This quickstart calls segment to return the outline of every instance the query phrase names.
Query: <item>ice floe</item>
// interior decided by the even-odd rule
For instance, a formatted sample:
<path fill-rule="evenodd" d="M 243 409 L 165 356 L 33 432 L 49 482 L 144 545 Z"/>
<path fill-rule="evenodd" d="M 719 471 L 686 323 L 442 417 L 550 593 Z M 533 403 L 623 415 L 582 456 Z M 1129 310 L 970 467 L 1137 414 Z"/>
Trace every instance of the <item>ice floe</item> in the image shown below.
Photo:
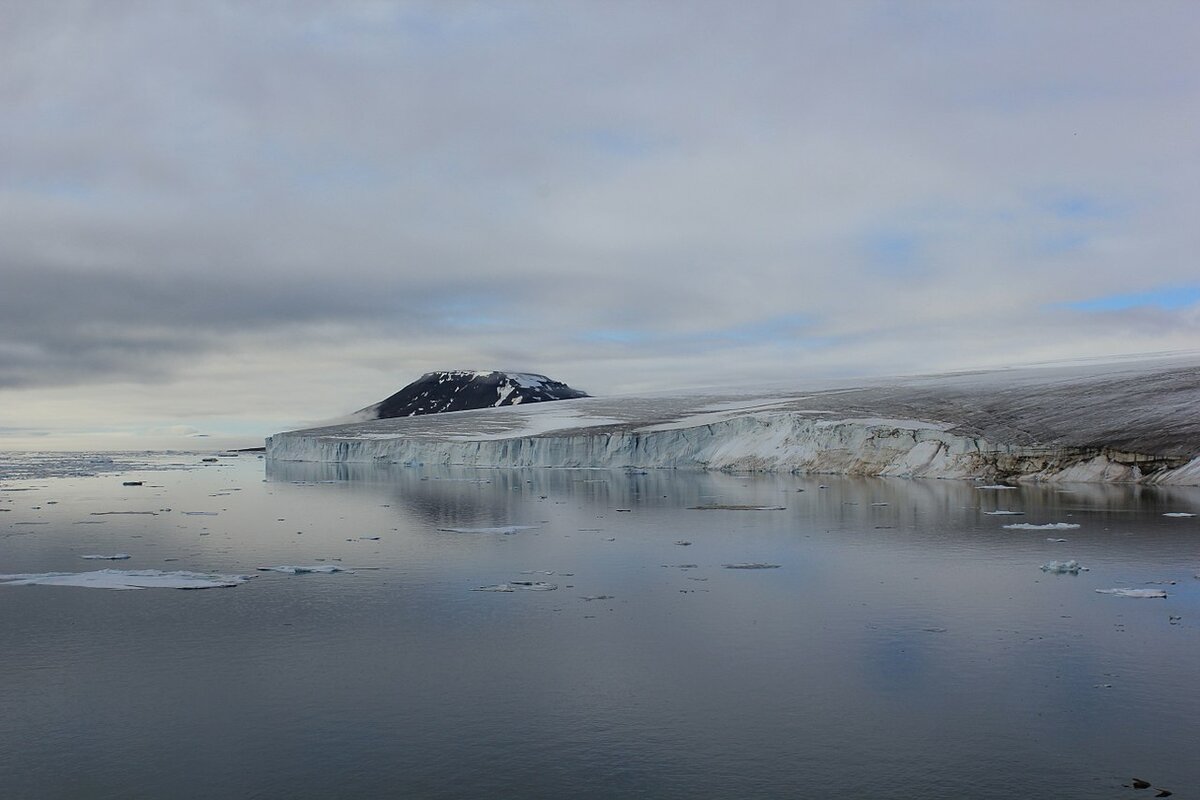
<path fill-rule="evenodd" d="M 1055 560 L 1040 566 L 1040 570 L 1054 574 L 1070 574 L 1075 575 L 1082 571 L 1088 571 L 1088 568 L 1081 566 L 1079 562 L 1075 560 L 1059 561 Z"/>
<path fill-rule="evenodd" d="M 524 530 L 533 529 L 540 527 L 535 525 L 509 525 L 507 526 L 485 527 L 448 527 L 436 528 L 440 532 L 495 534 L 510 535 Z"/>
<path fill-rule="evenodd" d="M 1006 529 L 1017 530 L 1062 530 L 1077 529 L 1081 527 L 1078 523 L 1056 523 L 1038 524 L 1022 523 L 1010 524 L 1001 526 Z"/>
<path fill-rule="evenodd" d="M 335 565 L 329 564 L 308 566 L 286 565 L 258 567 L 257 571 L 270 571 L 296 575 L 300 574 L 319 573 L 328 574 L 340 572 L 352 572 L 354 571 Z"/>
<path fill-rule="evenodd" d="M 1123 597 L 1136 598 L 1165 598 L 1168 596 L 1166 591 L 1162 590 L 1123 588 L 1111 588 L 1109 589 L 1096 589 L 1095 592 L 1105 594 Z"/>
<path fill-rule="evenodd" d="M 975 487 L 980 490 L 1013 490 L 1017 488 L 1012 486 L 996 484 L 991 485 L 983 485 Z"/>
<path fill-rule="evenodd" d="M 786 510 L 786 507 L 778 506 L 745 505 L 734 504 L 705 504 L 688 508 L 688 510 L 716 510 L 739 511 L 781 511 Z"/>
<path fill-rule="evenodd" d="M 471 591 L 492 592 L 538 591 L 550 591 L 559 589 L 557 584 L 533 581 L 511 581 L 509 582 L 478 587 Z"/>
<path fill-rule="evenodd" d="M 1019 511 L 1003 510 L 996 510 L 994 511 L 990 511 L 982 512 L 986 515 L 997 516 L 1022 515 L 1026 512 Z"/>
<path fill-rule="evenodd" d="M 116 553 L 111 555 L 99 554 L 88 554 L 79 556 L 81 559 L 90 560 L 126 560 L 131 558 L 131 555 L 126 553 Z"/>
<path fill-rule="evenodd" d="M 1194 517 L 1197 515 L 1193 513 L 1183 512 L 1170 512 L 1162 514 L 1164 517 L 1179 518 L 1185 518 Z"/>
<path fill-rule="evenodd" d="M 226 588 L 237 586 L 254 576 L 191 572 L 187 571 L 131 570 L 104 569 L 90 572 L 73 573 L 63 572 L 0 575 L 0 585 L 48 585 L 123 590 L 158 588 L 191 589 Z"/>
<path fill-rule="evenodd" d="M 733 564 L 727 564 L 721 565 L 727 569 L 756 570 L 781 568 L 780 564 L 756 563 L 737 563 Z"/>

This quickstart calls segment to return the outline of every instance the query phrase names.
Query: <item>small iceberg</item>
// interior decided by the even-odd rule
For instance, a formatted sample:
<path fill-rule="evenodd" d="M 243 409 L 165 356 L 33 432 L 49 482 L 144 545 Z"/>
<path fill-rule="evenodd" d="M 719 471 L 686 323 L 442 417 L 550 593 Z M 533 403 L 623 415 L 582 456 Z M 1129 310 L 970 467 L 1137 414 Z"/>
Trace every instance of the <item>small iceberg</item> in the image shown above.
<path fill-rule="evenodd" d="M 1123 597 L 1138 598 L 1165 598 L 1168 596 L 1166 591 L 1162 590 L 1123 588 L 1112 588 L 1110 589 L 1096 589 L 1095 592 L 1105 594 Z"/>
<path fill-rule="evenodd" d="M 756 570 L 781 568 L 780 564 L 755 563 L 737 563 L 733 564 L 727 564 L 721 565 L 727 569 Z"/>
<path fill-rule="evenodd" d="M 319 573 L 328 574 L 340 572 L 354 572 L 336 565 L 327 564 L 323 565 L 302 566 L 288 565 L 258 567 L 257 571 L 270 571 L 296 575 L 300 574 Z"/>
<path fill-rule="evenodd" d="M 0 585 L 48 585 L 123 590 L 158 588 L 191 589 L 226 588 L 237 586 L 253 577 L 244 575 L 225 575 L 184 571 L 136 570 L 121 570 L 105 569 L 90 572 L 74 573 L 57 572 L 34 574 L 16 574 L 0 575 Z"/>
<path fill-rule="evenodd" d="M 1006 529 L 1017 530 L 1062 530 L 1077 529 L 1081 527 L 1078 523 L 1056 523 L 1038 524 L 1022 523 L 1010 524 L 1001 526 Z"/>
<path fill-rule="evenodd" d="M 1018 487 L 1009 486 L 1007 485 L 993 484 L 991 485 L 987 485 L 977 486 L 976 488 L 980 490 L 1014 490 Z"/>
<path fill-rule="evenodd" d="M 1193 513 L 1183 512 L 1170 512 L 1162 514 L 1164 517 L 1177 518 L 1187 518 L 1194 517 L 1197 515 Z"/>
<path fill-rule="evenodd" d="M 82 559 L 89 560 L 126 560 L 131 558 L 131 555 L 126 553 L 116 553 L 111 555 L 97 554 L 90 554 L 78 556 Z"/>
<path fill-rule="evenodd" d="M 504 583 L 479 587 L 471 591 L 494 592 L 535 591 L 550 591 L 559 589 L 556 584 L 534 581 L 512 581 Z"/>
<path fill-rule="evenodd" d="M 496 534 L 509 535 L 514 534 L 523 530 L 534 529 L 540 526 L 532 525 L 507 525 L 509 526 L 486 527 L 471 528 L 469 527 L 452 527 L 436 528 L 441 532 L 447 532 L 473 534 Z"/>
<path fill-rule="evenodd" d="M 1020 511 L 1002 510 L 997 510 L 993 511 L 982 512 L 986 515 L 995 516 L 1020 515 L 1024 515 L 1024 512 Z"/>
<path fill-rule="evenodd" d="M 1040 569 L 1044 572 L 1055 574 L 1068 574 L 1077 575 L 1081 571 L 1088 571 L 1087 567 L 1082 567 L 1077 560 L 1058 561 L 1057 560 L 1041 565 Z"/>

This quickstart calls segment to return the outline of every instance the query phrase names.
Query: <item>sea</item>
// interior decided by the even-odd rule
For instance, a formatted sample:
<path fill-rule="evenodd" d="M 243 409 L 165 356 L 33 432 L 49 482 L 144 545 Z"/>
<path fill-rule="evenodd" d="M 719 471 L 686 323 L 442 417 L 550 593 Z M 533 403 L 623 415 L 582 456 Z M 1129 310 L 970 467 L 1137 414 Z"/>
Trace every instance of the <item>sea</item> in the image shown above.
<path fill-rule="evenodd" d="M 6 453 L 0 455 L 0 789 L 3 798 L 918 798 L 1128 798 L 1200 796 L 1200 489 L 1088 484 L 1008 486 L 989 482 L 656 470 L 506 469 L 277 463 L 253 453 Z"/>

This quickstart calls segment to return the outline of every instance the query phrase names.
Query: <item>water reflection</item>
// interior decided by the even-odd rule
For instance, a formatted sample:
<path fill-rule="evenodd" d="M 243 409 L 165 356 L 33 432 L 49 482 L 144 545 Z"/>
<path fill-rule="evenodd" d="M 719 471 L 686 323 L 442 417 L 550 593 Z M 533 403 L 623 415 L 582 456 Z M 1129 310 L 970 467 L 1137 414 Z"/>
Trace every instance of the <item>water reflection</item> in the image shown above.
<path fill-rule="evenodd" d="M 1062 797 L 1124 796 L 1119 785 L 1138 773 L 1182 794 L 1200 783 L 1192 751 L 1200 736 L 1200 702 L 1190 690 L 1200 643 L 1197 519 L 1163 518 L 1164 511 L 1200 510 L 1195 490 L 1085 486 L 983 490 L 969 483 L 665 471 L 475 470 L 270 463 L 265 478 L 250 463 L 156 477 L 141 493 L 85 478 L 17 494 L 29 512 L 53 491 L 46 532 L 5 541 L 5 558 L 25 569 L 69 569 L 84 547 L 131 552 L 140 567 L 169 556 L 180 569 L 248 570 L 263 564 L 338 563 L 355 571 L 331 576 L 266 574 L 237 589 L 171 593 L 1 588 L 0 779 L 13 796 L 381 796 L 776 797 L 899 797 L 1008 797 L 1033 793 Z M 91 511 L 132 505 L 215 511 L 218 516 L 113 517 L 103 526 L 71 526 Z M 1141 601 L 1097 595 L 1095 588 L 1141 584 L 1172 579 L 1167 600 Z M 472 587 L 523 578 L 555 582 L 556 592 L 472 593 Z M 1002 528 L 1013 520 L 1080 523 L 1062 535 Z M 1039 564 L 1070 556 L 1091 569 L 1077 576 L 1044 574 Z M 533 525 L 510 535 L 451 533 L 440 528 Z M 739 561 L 779 564 L 771 570 L 725 570 Z M 696 510 L 723 504 L 784 510 Z M 996 509 L 1023 511 L 1024 516 L 988 516 Z"/>

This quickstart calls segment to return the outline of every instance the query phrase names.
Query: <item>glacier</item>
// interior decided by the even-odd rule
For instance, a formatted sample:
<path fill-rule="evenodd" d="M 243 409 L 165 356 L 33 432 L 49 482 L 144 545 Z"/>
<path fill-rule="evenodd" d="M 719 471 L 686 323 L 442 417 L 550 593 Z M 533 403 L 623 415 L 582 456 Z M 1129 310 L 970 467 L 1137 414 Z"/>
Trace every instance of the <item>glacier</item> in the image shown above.
<path fill-rule="evenodd" d="M 1108 481 L 1200 486 L 1200 357 L 1192 357 L 883 379 L 865 382 L 831 381 L 806 387 L 778 386 L 604 398 L 597 397 L 363 422 L 278 433 L 267 439 L 267 460 L 485 467 L 656 468 L 724 470 L 734 472 L 774 471 L 923 478 L 947 478 L 995 481 Z"/>

